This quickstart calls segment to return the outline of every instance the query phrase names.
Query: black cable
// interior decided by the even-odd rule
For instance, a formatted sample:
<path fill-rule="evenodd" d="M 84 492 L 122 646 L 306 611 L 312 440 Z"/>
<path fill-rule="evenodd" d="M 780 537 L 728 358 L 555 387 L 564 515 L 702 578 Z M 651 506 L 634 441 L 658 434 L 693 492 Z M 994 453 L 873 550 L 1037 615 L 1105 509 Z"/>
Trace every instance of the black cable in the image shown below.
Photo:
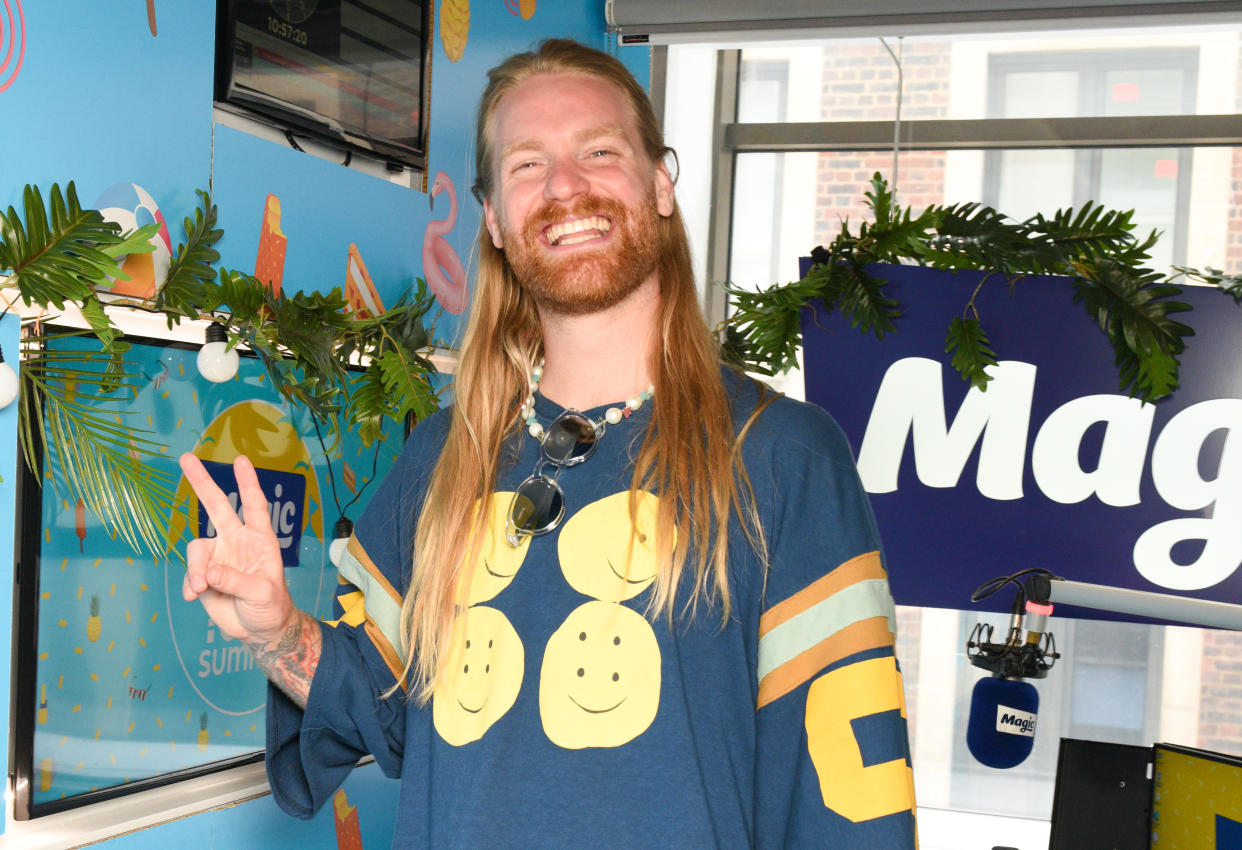
<path fill-rule="evenodd" d="M 1018 579 L 1024 575 L 1040 574 L 1052 579 L 1058 578 L 1055 574 L 1045 568 L 1027 568 L 1007 576 L 996 577 L 981 585 L 971 594 L 970 601 L 977 602 L 999 590 L 1011 582 L 1017 585 L 1019 590 L 1013 607 L 1015 614 L 1025 606 L 1025 589 L 1023 585 Z"/>
<path fill-rule="evenodd" d="M 366 482 L 355 493 L 353 498 L 342 507 L 336 490 L 335 479 L 329 454 L 319 426 L 318 420 L 312 417 L 312 422 L 314 426 L 317 439 L 320 445 L 327 466 L 331 493 L 339 517 L 345 518 L 347 510 L 358 502 L 365 491 L 376 478 L 379 455 L 383 444 L 381 440 L 376 440 L 375 451 L 372 462 L 372 471 Z"/>

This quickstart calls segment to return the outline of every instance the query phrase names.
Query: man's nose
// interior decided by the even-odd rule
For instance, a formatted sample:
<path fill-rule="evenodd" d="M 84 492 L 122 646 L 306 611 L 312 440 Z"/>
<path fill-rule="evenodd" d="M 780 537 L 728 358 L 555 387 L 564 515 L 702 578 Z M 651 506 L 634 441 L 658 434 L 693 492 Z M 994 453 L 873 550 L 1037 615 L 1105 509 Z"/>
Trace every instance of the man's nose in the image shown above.
<path fill-rule="evenodd" d="M 578 163 L 571 158 L 557 158 L 552 162 L 547 175 L 544 190 L 544 196 L 546 200 L 555 200 L 564 201 L 589 191 L 589 183 L 584 172 Z"/>

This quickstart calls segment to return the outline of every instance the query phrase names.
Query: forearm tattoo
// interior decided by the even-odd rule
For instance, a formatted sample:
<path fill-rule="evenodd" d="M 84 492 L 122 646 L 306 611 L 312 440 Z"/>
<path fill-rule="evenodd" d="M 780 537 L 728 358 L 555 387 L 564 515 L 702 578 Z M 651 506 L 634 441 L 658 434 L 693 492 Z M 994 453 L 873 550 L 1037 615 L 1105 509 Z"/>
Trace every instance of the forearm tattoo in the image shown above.
<path fill-rule="evenodd" d="M 256 663 L 272 683 L 303 709 L 306 705 L 312 680 L 320 658 L 322 637 L 315 621 L 304 613 L 298 616 L 273 646 L 270 642 L 251 642 L 246 644 Z"/>

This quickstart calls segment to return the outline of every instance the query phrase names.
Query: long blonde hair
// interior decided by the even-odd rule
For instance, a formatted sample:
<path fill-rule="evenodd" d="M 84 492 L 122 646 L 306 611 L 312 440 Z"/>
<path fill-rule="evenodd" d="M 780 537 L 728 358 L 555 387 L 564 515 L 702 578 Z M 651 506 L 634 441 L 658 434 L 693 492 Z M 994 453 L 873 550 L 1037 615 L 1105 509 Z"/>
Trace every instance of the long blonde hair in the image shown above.
<path fill-rule="evenodd" d="M 656 527 L 658 570 L 648 611 L 674 617 L 675 598 L 687 569 L 692 570 L 691 590 L 681 607 L 693 616 L 701 604 L 718 608 L 723 623 L 731 611 L 726 562 L 729 514 L 736 512 L 752 545 L 763 557 L 764 543 L 721 375 L 715 344 L 699 310 L 688 242 L 679 212 L 658 219 L 662 250 L 657 272 L 661 291 L 660 343 L 650 366 L 655 391 L 650 426 L 637 456 L 630 491 L 631 518 L 637 513 L 636 492 L 649 490 L 659 497 Z M 505 440 L 517 430 L 517 407 L 528 393 L 528 378 L 542 351 L 542 335 L 535 306 L 481 222 L 476 241 L 477 271 L 473 300 L 454 385 L 455 401 L 447 439 L 430 481 L 416 527 L 413 574 L 403 602 L 401 623 L 406 642 L 406 680 L 412 696 L 424 704 L 432 695 L 442 659 L 446 658 L 461 585 L 482 539 L 485 513 L 475 508 L 495 487 Z M 500 99 L 529 77 L 541 73 L 571 73 L 595 76 L 618 87 L 630 103 L 647 156 L 657 164 L 669 153 L 646 93 L 619 60 L 569 40 L 547 40 L 533 52 L 515 55 L 490 71 L 477 118 L 474 193 L 478 199 L 493 198 L 493 116 Z"/>

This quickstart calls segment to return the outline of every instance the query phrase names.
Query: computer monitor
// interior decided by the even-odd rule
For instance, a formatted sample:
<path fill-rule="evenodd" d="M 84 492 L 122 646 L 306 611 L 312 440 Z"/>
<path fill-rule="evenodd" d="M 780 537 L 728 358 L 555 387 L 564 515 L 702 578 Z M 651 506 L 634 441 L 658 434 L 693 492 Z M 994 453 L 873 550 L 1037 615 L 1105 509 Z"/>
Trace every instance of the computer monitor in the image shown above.
<path fill-rule="evenodd" d="M 1149 821 L 1151 751 L 1149 747 L 1106 742 L 1061 738 L 1051 818 L 1049 850 L 1079 850 L 1083 848 L 1138 848 L 1146 845 Z"/>
<path fill-rule="evenodd" d="M 1242 850 L 1242 757 L 1168 744 L 1155 744 L 1154 749 L 1154 775 L 1152 786 L 1150 850 L 1173 848 L 1180 850 Z"/>

